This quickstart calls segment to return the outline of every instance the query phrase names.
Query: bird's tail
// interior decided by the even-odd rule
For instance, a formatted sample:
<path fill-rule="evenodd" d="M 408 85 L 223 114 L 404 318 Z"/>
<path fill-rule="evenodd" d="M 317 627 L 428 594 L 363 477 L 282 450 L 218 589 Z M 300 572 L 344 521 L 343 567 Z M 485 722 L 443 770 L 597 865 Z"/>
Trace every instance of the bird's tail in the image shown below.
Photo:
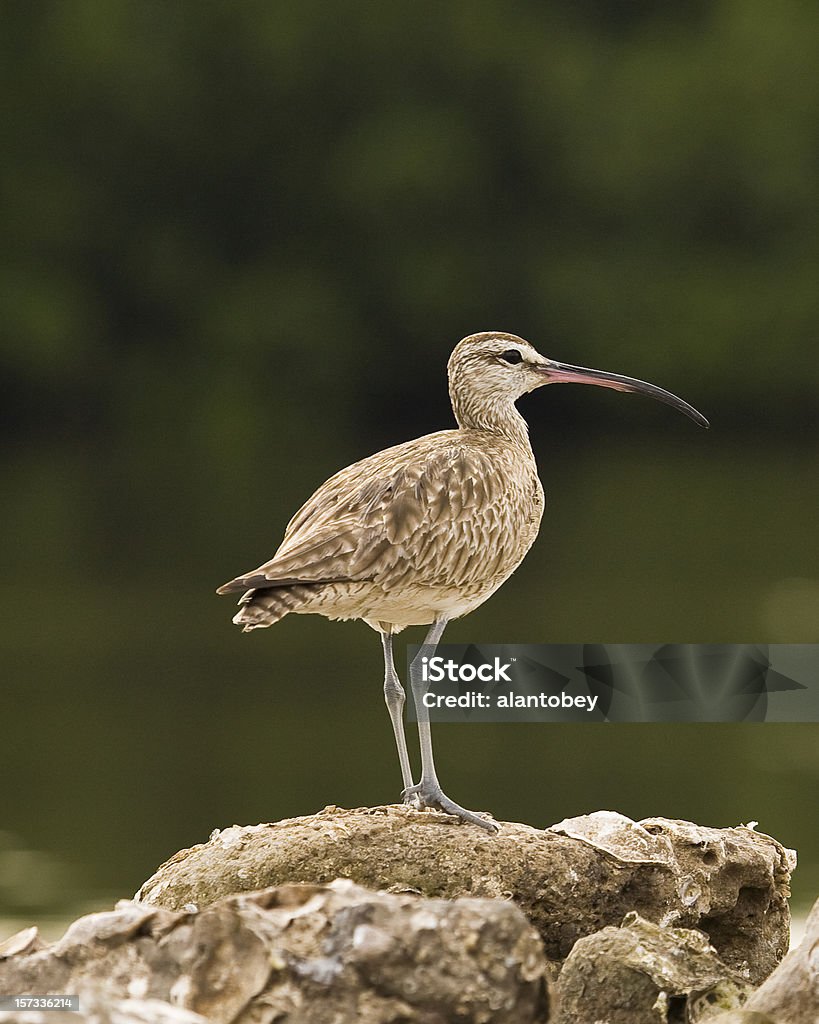
<path fill-rule="evenodd" d="M 242 597 L 239 603 L 240 607 L 233 619 L 234 623 L 243 627 L 244 632 L 272 625 L 289 613 L 301 610 L 308 603 L 309 599 L 314 593 L 316 587 L 308 585 L 292 584 L 286 586 L 249 590 Z"/>

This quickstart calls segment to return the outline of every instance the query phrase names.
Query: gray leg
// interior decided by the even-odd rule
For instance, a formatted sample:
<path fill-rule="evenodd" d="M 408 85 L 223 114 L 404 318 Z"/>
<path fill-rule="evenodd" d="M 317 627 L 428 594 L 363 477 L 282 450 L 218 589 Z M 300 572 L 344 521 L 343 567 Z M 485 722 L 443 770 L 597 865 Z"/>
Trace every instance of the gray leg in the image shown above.
<path fill-rule="evenodd" d="M 394 666 L 392 644 L 392 633 L 381 633 L 385 664 L 384 696 L 391 720 L 396 742 L 401 770 L 404 791 L 412 786 L 412 776 L 404 730 L 403 717 L 403 711 L 405 700 L 405 692 L 399 680 Z"/>
<path fill-rule="evenodd" d="M 437 778 L 433 758 L 429 712 L 422 699 L 428 688 L 421 675 L 421 658 L 433 656 L 447 623 L 446 618 L 433 623 L 418 654 L 410 666 L 410 675 L 417 716 L 421 752 L 422 772 L 420 784 L 406 788 L 404 792 L 404 802 L 417 807 L 434 807 L 494 833 L 499 828 L 496 824 L 458 805 L 444 794 Z"/>

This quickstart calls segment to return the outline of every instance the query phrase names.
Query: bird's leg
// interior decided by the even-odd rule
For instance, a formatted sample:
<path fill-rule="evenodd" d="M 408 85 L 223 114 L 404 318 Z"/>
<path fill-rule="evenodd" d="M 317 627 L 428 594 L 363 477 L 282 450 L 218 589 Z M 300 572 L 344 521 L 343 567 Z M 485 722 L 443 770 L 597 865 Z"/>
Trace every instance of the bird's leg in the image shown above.
<path fill-rule="evenodd" d="M 496 824 L 460 806 L 445 795 L 437 778 L 433 758 L 429 712 L 423 701 L 429 685 L 422 678 L 422 658 L 429 658 L 433 656 L 447 623 L 447 619 L 440 619 L 432 624 L 420 650 L 410 666 L 410 676 L 417 717 L 421 752 L 422 774 L 419 784 L 405 788 L 403 796 L 404 802 L 416 807 L 433 807 L 493 832 L 499 828 Z"/>
<path fill-rule="evenodd" d="M 405 700 L 405 692 L 399 680 L 394 665 L 392 643 L 392 633 L 382 631 L 381 636 L 384 653 L 385 667 L 384 694 L 395 737 L 401 770 L 404 790 L 412 786 L 412 776 L 404 729 L 403 716 L 403 711 Z"/>

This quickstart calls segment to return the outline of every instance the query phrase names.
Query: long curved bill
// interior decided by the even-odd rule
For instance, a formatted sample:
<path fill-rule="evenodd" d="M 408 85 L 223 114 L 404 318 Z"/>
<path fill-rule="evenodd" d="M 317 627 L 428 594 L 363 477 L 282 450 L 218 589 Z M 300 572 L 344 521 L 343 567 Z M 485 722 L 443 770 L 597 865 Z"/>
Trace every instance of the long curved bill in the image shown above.
<path fill-rule="evenodd" d="M 546 383 L 577 383 L 590 384 L 624 392 L 644 394 L 663 402 L 681 411 L 701 427 L 708 428 L 710 423 L 698 410 L 677 396 L 651 383 L 610 372 L 580 367 L 551 360 L 540 368 L 547 378 Z"/>

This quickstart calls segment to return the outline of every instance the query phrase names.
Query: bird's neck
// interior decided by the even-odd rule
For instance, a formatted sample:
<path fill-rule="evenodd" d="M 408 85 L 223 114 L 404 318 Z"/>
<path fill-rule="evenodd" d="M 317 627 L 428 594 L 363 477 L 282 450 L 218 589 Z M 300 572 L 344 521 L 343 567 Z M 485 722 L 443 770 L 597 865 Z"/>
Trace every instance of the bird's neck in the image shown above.
<path fill-rule="evenodd" d="M 470 401 L 469 396 L 452 395 L 452 406 L 459 427 L 467 429 L 482 430 L 508 439 L 530 454 L 531 450 L 527 423 L 514 404 L 506 398 L 487 402 L 484 396 L 479 400 Z"/>

